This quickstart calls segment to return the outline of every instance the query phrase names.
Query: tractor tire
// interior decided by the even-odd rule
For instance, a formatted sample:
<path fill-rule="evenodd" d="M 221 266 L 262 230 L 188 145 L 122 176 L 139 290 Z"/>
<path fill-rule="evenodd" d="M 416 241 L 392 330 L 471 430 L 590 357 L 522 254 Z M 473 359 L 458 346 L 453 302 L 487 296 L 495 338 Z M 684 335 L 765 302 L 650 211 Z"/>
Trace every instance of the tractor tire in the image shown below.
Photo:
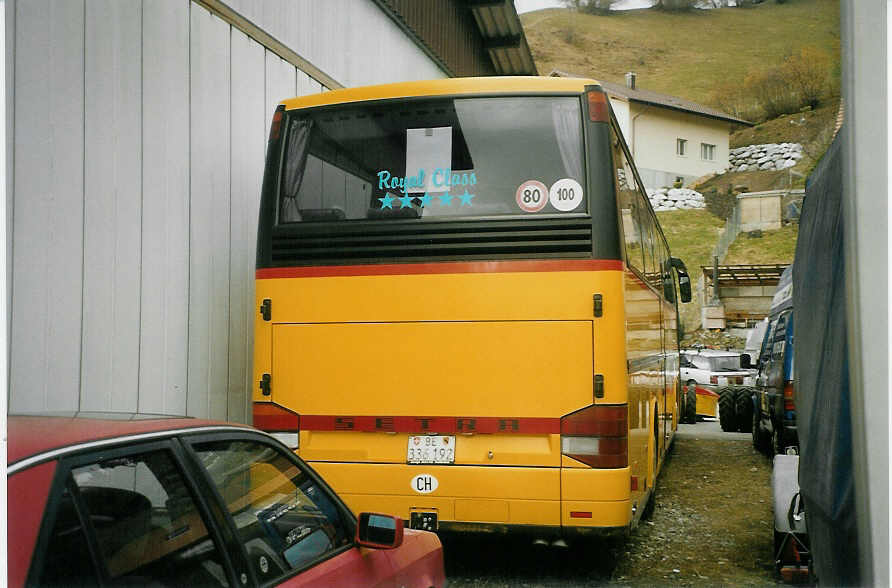
<path fill-rule="evenodd" d="M 738 429 L 738 421 L 736 409 L 736 393 L 734 389 L 729 387 L 725 387 L 718 390 L 719 398 L 718 402 L 719 408 L 719 419 L 722 430 L 726 432 L 736 432 Z"/>
<path fill-rule="evenodd" d="M 767 455 L 769 453 L 771 440 L 769 435 L 761 428 L 761 406 L 757 404 L 753 407 L 752 420 L 752 425 L 751 429 L 753 446 L 759 452 Z"/>
<path fill-rule="evenodd" d="M 737 388 L 735 399 L 738 422 L 738 431 L 742 433 L 750 433 L 753 419 L 753 403 L 752 396 L 753 392 L 751 388 Z"/>
<path fill-rule="evenodd" d="M 683 422 L 690 424 L 696 424 L 696 392 L 694 386 L 688 386 L 685 393 L 685 408 L 683 416 Z"/>

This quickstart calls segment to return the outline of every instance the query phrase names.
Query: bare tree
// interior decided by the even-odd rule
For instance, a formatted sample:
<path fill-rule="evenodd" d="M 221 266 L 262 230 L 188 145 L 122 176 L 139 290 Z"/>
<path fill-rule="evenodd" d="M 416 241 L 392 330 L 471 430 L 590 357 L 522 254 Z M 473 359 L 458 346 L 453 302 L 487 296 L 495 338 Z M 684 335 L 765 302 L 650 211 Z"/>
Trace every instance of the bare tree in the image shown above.
<path fill-rule="evenodd" d="M 611 5 L 617 0 L 562 0 L 567 7 L 581 13 L 594 14 L 605 14 L 609 13 Z"/>
<path fill-rule="evenodd" d="M 657 8 L 661 8 L 665 10 L 687 10 L 692 8 L 694 4 L 694 0 L 656 0 L 654 7 Z"/>

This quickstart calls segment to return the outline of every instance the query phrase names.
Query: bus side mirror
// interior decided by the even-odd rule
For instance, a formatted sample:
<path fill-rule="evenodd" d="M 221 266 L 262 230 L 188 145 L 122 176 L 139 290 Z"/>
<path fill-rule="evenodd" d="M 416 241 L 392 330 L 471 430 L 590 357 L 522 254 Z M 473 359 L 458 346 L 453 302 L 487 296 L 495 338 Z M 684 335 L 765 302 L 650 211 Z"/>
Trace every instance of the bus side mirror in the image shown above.
<path fill-rule="evenodd" d="M 675 294 L 673 282 L 671 273 L 667 272 L 664 276 L 663 280 L 664 296 L 667 301 L 671 303 L 675 303 Z"/>
<path fill-rule="evenodd" d="M 692 298 L 692 293 L 690 279 L 685 265 L 681 259 L 672 257 L 670 261 L 673 267 L 678 272 L 679 281 L 680 299 L 682 303 L 690 302 Z"/>

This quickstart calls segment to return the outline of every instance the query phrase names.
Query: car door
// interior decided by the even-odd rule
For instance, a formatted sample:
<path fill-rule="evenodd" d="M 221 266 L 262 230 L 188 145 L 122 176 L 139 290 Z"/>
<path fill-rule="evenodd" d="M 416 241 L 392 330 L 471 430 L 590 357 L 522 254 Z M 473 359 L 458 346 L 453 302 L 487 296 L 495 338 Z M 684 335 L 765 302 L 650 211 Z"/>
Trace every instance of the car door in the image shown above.
<path fill-rule="evenodd" d="M 183 463 L 181 450 L 173 440 L 164 440 L 107 449 L 63 459 L 59 465 L 29 575 L 28 585 L 59 586 L 111 584 L 155 585 L 239 586 L 238 577 L 219 534 L 219 521 L 214 520 Z"/>
<path fill-rule="evenodd" d="M 681 354 L 680 375 L 682 379 L 682 383 L 686 385 L 688 379 L 690 379 L 691 368 L 694 366 L 687 354 Z"/>
<path fill-rule="evenodd" d="M 203 470 L 224 510 L 241 545 L 251 574 L 259 584 L 280 584 L 290 586 L 331 585 L 394 585 L 394 571 L 387 551 L 358 548 L 354 542 L 356 520 L 349 510 L 321 479 L 292 453 L 265 436 L 248 434 L 235 437 L 229 434 L 185 438 L 196 461 Z"/>

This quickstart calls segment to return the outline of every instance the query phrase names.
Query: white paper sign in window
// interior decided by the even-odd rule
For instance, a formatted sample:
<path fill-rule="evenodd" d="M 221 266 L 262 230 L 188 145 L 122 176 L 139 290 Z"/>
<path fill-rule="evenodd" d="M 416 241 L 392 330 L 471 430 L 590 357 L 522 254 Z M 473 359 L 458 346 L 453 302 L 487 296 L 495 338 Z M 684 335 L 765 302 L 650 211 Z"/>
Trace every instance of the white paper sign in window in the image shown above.
<path fill-rule="evenodd" d="M 443 187 L 435 188 L 432 182 L 432 178 L 436 169 L 447 170 L 451 168 L 452 150 L 452 126 L 444 127 L 407 129 L 406 162 L 405 175 L 415 177 L 422 171 L 424 180 L 423 185 L 408 188 L 408 193 L 419 193 L 439 191 L 444 191 Z"/>

